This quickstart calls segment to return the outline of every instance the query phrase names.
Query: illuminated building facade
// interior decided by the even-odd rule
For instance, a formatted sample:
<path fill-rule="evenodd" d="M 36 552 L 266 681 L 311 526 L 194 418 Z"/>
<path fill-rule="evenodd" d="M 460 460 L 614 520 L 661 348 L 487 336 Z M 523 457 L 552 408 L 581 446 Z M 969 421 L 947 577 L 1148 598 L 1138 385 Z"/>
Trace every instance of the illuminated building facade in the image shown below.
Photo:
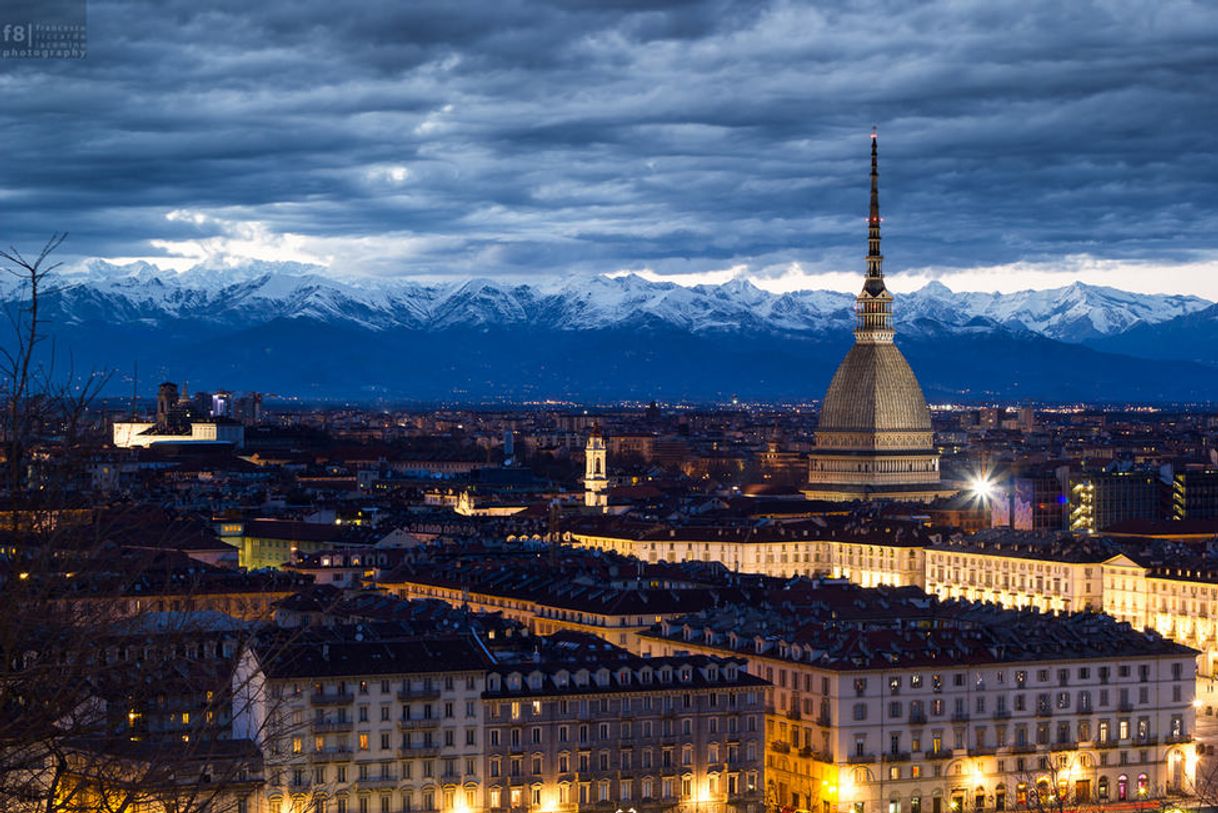
<path fill-rule="evenodd" d="M 1181 520 L 1218 518 L 1218 468 L 1204 470 L 1187 470 L 1175 472 L 1172 478 L 1172 498 L 1171 515 L 1173 519 Z"/>
<path fill-rule="evenodd" d="M 848 579 L 863 586 L 924 584 L 924 546 L 932 542 L 921 527 L 907 526 L 898 531 L 896 523 L 850 534 L 809 522 L 761 530 L 749 527 L 659 529 L 655 527 L 633 530 L 576 526 L 565 535 L 566 542 L 582 547 L 612 551 L 648 562 L 717 561 L 734 571 L 780 577 L 822 575 Z"/>
<path fill-rule="evenodd" d="M 866 281 L 856 300 L 855 343 L 837 369 L 822 403 L 816 434 L 816 446 L 809 458 L 808 481 L 803 493 L 810 499 L 837 500 L 901 499 L 927 501 L 951 492 L 940 485 L 939 456 L 935 447 L 929 409 L 919 383 L 904 356 L 895 345 L 892 317 L 892 295 L 887 291 L 883 277 L 880 238 L 877 143 L 874 131 L 871 146 L 871 193 Z"/>
<path fill-rule="evenodd" d="M 1162 486 L 1156 472 L 1108 472 L 1102 473 L 1080 473 L 1071 476 L 1069 482 L 1069 530 L 1096 532 L 1130 519 L 1155 519 L 1161 514 Z"/>
<path fill-rule="evenodd" d="M 531 811 L 535 813 L 568 813 L 591 809 L 725 813 L 760 813 L 765 682 L 749 674 L 743 659 L 698 656 L 623 660 L 610 653 L 598 662 L 521 664 L 496 667 L 487 674 L 484 700 L 487 800 L 488 811 Z"/>
<path fill-rule="evenodd" d="M 994 485 L 989 503 L 993 526 L 1029 531 L 1061 530 L 1066 527 L 1067 500 L 1063 492 L 1062 479 L 1053 471 L 1012 477 L 1004 483 Z"/>
<path fill-rule="evenodd" d="M 1110 550 L 1073 543 L 1062 544 L 1055 539 L 1039 543 L 1007 539 L 1003 534 L 991 534 L 989 539 L 978 537 L 947 541 L 925 549 L 925 589 L 943 598 L 957 598 L 995 603 L 1008 608 L 1034 608 L 1043 612 L 1102 611 L 1104 607 L 1103 564 L 1113 556 Z"/>
<path fill-rule="evenodd" d="M 1100 616 L 1051 617 L 976 607 L 964 611 L 956 627 L 949 622 L 935 631 L 885 621 L 871 628 L 841 625 L 809 634 L 806 616 L 785 627 L 771 614 L 752 620 L 740 613 L 705 614 L 666 624 L 654 635 L 654 653 L 738 654 L 749 659 L 750 671 L 772 684 L 767 699 L 765 784 L 767 805 L 823 813 L 972 813 L 1037 808 L 1035 797 L 1061 796 L 1071 810 L 1085 805 L 1126 804 L 1192 791 L 1196 772 L 1196 747 L 1193 743 L 1194 652 L 1177 644 L 1138 633 Z M 973 627 L 986 622 L 1002 626 Z"/>
<path fill-rule="evenodd" d="M 1104 596 L 1104 611 L 1119 620 L 1128 622 L 1136 629 L 1148 628 L 1200 651 L 1198 672 L 1211 680 L 1202 682 L 1202 700 L 1207 707 L 1218 702 L 1212 679 L 1218 671 L 1218 572 L 1197 566 L 1147 567 L 1127 556 L 1114 557 L 1103 564 Z"/>
<path fill-rule="evenodd" d="M 481 698 L 488 661 L 485 651 L 468 639 L 422 641 L 304 643 L 246 651 L 234 676 L 234 737 L 254 741 L 264 755 L 265 784 L 259 798 L 267 810 L 323 810 L 329 813 L 372 813 L 410 811 L 465 813 L 484 810 Z"/>
<path fill-rule="evenodd" d="M 217 418 L 213 419 L 189 420 L 171 431 L 149 421 L 115 421 L 112 431 L 112 443 L 119 448 L 143 448 L 155 446 L 196 446 L 213 445 L 241 449 L 244 445 L 244 426 L 229 419 Z"/>

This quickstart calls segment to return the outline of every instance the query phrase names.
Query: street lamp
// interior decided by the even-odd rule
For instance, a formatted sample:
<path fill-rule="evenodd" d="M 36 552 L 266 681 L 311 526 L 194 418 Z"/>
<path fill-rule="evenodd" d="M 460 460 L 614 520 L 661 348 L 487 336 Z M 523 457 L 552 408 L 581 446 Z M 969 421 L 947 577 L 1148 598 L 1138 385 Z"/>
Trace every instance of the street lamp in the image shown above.
<path fill-rule="evenodd" d="M 995 491 L 994 482 L 985 475 L 978 475 L 971 480 L 970 489 L 976 498 L 983 502 L 988 502 L 993 496 Z"/>

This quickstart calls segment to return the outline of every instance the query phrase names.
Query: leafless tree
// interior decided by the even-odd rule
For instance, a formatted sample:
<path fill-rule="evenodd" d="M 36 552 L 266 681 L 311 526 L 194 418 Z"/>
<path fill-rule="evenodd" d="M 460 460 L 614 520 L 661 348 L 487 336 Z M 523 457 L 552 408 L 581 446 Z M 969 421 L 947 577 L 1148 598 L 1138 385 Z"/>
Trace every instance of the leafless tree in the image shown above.
<path fill-rule="evenodd" d="M 262 755 L 251 742 L 231 739 L 232 699 L 243 692 L 237 669 L 240 657 L 269 627 L 246 607 L 214 606 L 203 583 L 209 569 L 187 560 L 170 544 L 160 548 L 155 537 L 172 533 L 163 527 L 141 528 L 136 514 L 73 504 L 69 482 L 84 466 L 76 445 L 91 404 L 110 377 L 97 371 L 78 377 L 70 355 L 66 381 L 56 378 L 53 355 L 40 350 L 49 337 L 44 298 L 52 289 L 49 276 L 61 265 L 51 259 L 67 235 L 55 234 L 33 258 L 12 247 L 0 257 L 18 285 L 6 308 L 13 336 L 0 352 L 8 520 L 0 530 L 0 810 L 22 813 L 232 813 L 260 779 Z M 40 430 L 53 424 L 63 438 L 60 444 L 36 443 Z M 289 645 L 293 633 L 273 637 L 274 645 Z M 37 462 L 37 489 L 28 477 Z M 153 604 L 159 590 L 165 601 Z"/>
<path fill-rule="evenodd" d="M 42 331 L 44 318 L 40 312 L 41 299 L 44 294 L 48 276 L 62 264 L 50 260 L 52 254 L 61 246 L 67 235 L 57 233 L 50 238 L 35 257 L 29 258 L 15 247 L 0 251 L 0 259 L 6 263 L 5 270 L 18 281 L 18 295 L 6 310 L 12 329 L 12 345 L 0 348 L 0 357 L 3 361 L 4 393 L 6 400 L 4 434 L 7 445 L 7 484 L 10 495 L 19 491 L 23 467 L 34 419 L 31 403 L 35 400 L 30 388 L 34 378 L 35 355 L 39 345 L 46 339 Z"/>
<path fill-rule="evenodd" d="M 232 619 L 210 608 L 206 577 L 217 572 L 204 567 L 183 568 L 181 558 L 163 552 L 126 549 L 115 543 L 128 529 L 103 516 L 89 525 L 39 524 L 3 538 L 6 555 L 0 569 L 0 810 L 24 813 L 144 813 L 233 813 L 261 779 L 262 756 L 253 742 L 232 739 L 233 699 L 244 692 L 240 658 L 257 640 L 269 640 L 272 648 L 292 645 L 300 631 L 275 631 L 265 618 Z M 157 594 L 169 596 L 186 610 L 157 611 Z M 278 737 L 293 733 L 280 716 L 269 715 L 279 723 Z"/>

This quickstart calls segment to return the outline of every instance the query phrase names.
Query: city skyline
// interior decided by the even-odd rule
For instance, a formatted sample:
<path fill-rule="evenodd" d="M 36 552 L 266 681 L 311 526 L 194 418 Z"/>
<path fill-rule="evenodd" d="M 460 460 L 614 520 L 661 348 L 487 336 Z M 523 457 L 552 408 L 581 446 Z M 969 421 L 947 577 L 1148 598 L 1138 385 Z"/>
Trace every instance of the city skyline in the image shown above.
<path fill-rule="evenodd" d="M 0 8 L 0 301 L 8 324 L 0 352 L 0 804 L 2 813 L 1205 813 L 1218 810 L 1218 132 L 1218 7 L 1199 0 L 942 0 L 760 0 L 481 0 L 249 1 L 13 0 Z"/>
<path fill-rule="evenodd" d="M 554 276 L 632 273 L 686 284 L 744 278 L 775 292 L 810 287 L 850 291 L 861 262 L 859 230 L 866 217 L 858 160 L 873 124 L 885 139 L 890 280 L 899 293 L 936 278 L 957 290 L 1049 289 L 1077 280 L 1140 292 L 1190 293 L 1217 300 L 1214 178 L 1213 40 L 1218 14 L 1200 3 L 1094 3 L 1063 10 L 1053 5 L 866 6 L 835 12 L 805 4 L 698 3 L 601 9 L 536 2 L 501 4 L 473 16 L 463 6 L 415 4 L 336 14 L 329 8 L 225 5 L 141 15 L 139 4 L 96 2 L 89 7 L 89 51 L 86 60 L 9 61 L 1 116 L 11 137 L 0 167 L 8 242 L 24 246 L 68 230 L 64 259 L 149 260 L 169 269 L 248 258 L 319 263 L 331 273 L 534 281 Z"/>

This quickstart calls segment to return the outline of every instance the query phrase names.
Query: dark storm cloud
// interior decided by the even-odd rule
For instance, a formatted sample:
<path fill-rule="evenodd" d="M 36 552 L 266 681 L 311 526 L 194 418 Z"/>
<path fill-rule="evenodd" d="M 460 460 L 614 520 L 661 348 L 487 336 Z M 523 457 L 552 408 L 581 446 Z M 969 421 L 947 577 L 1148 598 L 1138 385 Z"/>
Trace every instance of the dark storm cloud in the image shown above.
<path fill-rule="evenodd" d="M 5 144 L 0 159 L 3 242 L 34 243 L 53 230 L 70 230 L 73 252 L 82 256 L 151 256 L 195 240 L 206 253 L 282 246 L 285 234 L 345 272 L 512 275 L 650 267 L 662 272 L 699 271 L 746 263 L 763 270 L 799 260 L 815 268 L 855 269 L 865 207 L 867 130 L 880 125 L 887 250 L 895 267 L 962 267 L 1059 258 L 1069 254 L 1172 261 L 1216 249 L 1217 9 L 1210 2 L 873 3 L 707 2 L 443 2 L 95 2 L 89 5 L 89 58 L 82 62 L 0 62 L 0 108 Z"/>

